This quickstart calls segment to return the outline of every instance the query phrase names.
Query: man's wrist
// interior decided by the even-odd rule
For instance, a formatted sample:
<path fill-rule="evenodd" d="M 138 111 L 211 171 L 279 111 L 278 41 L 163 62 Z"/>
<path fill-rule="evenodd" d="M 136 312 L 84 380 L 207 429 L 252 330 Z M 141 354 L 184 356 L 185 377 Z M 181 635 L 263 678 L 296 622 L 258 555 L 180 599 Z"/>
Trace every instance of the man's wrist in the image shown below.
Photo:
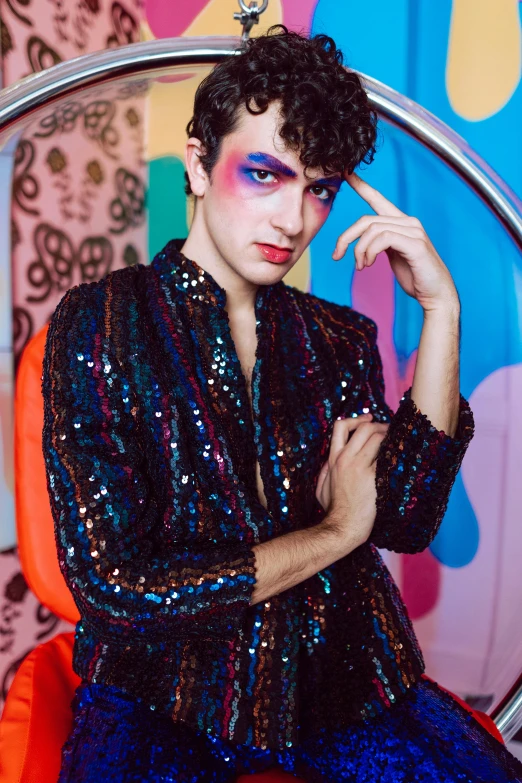
<path fill-rule="evenodd" d="M 319 528 L 324 531 L 325 535 L 330 537 L 330 544 L 333 550 L 337 555 L 337 559 L 348 554 L 359 546 L 364 542 L 358 538 L 355 530 L 347 524 L 346 519 L 342 521 L 337 513 L 329 512 L 317 526 Z"/>
<path fill-rule="evenodd" d="M 424 319 L 429 321 L 434 320 L 446 323 L 458 323 L 460 319 L 461 308 L 458 300 L 451 299 L 444 302 L 439 305 L 432 308 L 423 310 Z"/>

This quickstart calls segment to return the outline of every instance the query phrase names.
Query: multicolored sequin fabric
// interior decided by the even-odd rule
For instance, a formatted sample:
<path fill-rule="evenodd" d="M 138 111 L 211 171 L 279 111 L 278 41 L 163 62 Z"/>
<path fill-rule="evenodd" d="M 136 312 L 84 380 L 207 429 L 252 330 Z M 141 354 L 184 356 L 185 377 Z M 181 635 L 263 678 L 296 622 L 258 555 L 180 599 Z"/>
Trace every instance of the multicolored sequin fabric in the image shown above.
<path fill-rule="evenodd" d="M 112 685 L 143 701 L 150 709 L 227 741 L 267 749 L 290 748 L 321 729 L 336 729 L 381 713 L 402 699 L 424 671 L 424 661 L 400 594 L 376 547 L 408 552 L 422 552 L 438 531 L 457 472 L 474 430 L 473 414 L 462 396 L 458 428 L 454 439 L 435 429 L 406 392 L 395 415 L 386 404 L 374 321 L 349 307 L 334 304 L 280 282 L 257 289 L 255 309 L 258 342 L 251 383 L 252 408 L 225 309 L 226 293 L 197 263 L 180 253 L 184 239 L 174 239 L 148 264 L 116 270 L 97 282 L 80 284 L 66 292 L 52 316 L 47 337 L 43 373 L 44 417 L 43 446 L 60 566 L 81 615 L 75 632 L 74 669 L 85 682 Z M 327 456 L 334 422 L 339 415 L 356 416 L 367 410 L 390 425 L 377 462 L 377 518 L 370 540 L 311 578 L 263 602 L 250 605 L 255 582 L 254 544 L 320 522 L 325 512 L 315 498 L 316 479 Z M 261 504 L 256 489 L 255 460 L 259 461 L 268 507 Z"/>
<path fill-rule="evenodd" d="M 240 775 L 250 775 L 277 768 L 310 783 L 440 783 L 522 783 L 522 764 L 463 707 L 435 683 L 421 679 L 410 690 L 407 697 L 386 713 L 334 732 L 323 730 L 295 747 L 279 750 L 234 744 L 183 723 L 173 723 L 166 715 L 154 714 L 119 689 L 102 684 L 83 684 L 78 688 L 73 701 L 73 729 L 62 750 L 62 763 L 58 783 L 132 783 L 190 783 L 235 783 Z"/>

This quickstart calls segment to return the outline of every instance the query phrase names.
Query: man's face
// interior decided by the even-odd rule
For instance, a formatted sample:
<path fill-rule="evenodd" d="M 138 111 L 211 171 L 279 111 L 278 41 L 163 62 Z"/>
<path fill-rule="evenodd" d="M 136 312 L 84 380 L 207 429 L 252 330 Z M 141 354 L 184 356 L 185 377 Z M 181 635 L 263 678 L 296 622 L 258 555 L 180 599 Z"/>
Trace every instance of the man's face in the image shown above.
<path fill-rule="evenodd" d="M 273 102 L 265 113 L 255 116 L 241 109 L 242 120 L 237 130 L 223 138 L 219 158 L 197 208 L 202 209 L 206 230 L 223 261 L 245 280 L 257 285 L 272 284 L 282 279 L 298 260 L 326 220 L 331 210 L 334 198 L 343 181 L 341 174 L 326 176 L 322 170 L 309 169 L 307 178 L 296 152 L 284 151 L 284 142 L 276 131 L 280 120 L 277 103 Z M 268 245 L 291 249 L 289 256 L 277 259 L 270 250 L 259 246 Z"/>

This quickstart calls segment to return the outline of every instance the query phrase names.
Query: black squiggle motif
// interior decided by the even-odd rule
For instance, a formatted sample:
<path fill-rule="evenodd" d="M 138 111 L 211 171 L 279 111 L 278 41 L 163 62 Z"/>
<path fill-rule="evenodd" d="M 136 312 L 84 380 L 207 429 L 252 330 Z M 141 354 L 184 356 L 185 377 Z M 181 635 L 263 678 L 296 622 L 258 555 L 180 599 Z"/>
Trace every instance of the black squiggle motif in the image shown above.
<path fill-rule="evenodd" d="M 84 114 L 84 125 L 85 131 L 89 139 L 96 141 L 107 155 L 116 160 L 118 156 L 110 152 L 109 147 L 116 147 L 119 141 L 119 131 L 111 124 L 116 112 L 116 108 L 112 102 L 105 100 L 97 100 L 90 103 L 85 107 Z"/>
<path fill-rule="evenodd" d="M 26 45 L 28 60 L 33 73 L 39 72 L 51 66 L 63 62 L 58 53 L 47 44 L 43 40 L 37 36 L 30 36 Z"/>
<path fill-rule="evenodd" d="M 120 2 L 113 2 L 110 13 L 113 25 L 113 33 L 107 37 L 106 44 L 106 48 L 115 48 L 139 40 L 139 29 L 137 20 L 127 10 Z"/>
<path fill-rule="evenodd" d="M 140 79 L 138 80 L 131 80 L 127 81 L 119 87 L 118 91 L 115 96 L 115 100 L 126 100 L 137 97 L 144 96 L 150 91 L 151 84 L 148 80 Z"/>
<path fill-rule="evenodd" d="M 74 4 L 74 9 L 71 9 L 72 3 L 68 0 L 50 0 L 54 6 L 53 20 L 54 24 L 54 29 L 59 40 L 64 41 L 70 41 L 78 50 L 83 51 L 87 46 L 89 30 L 94 24 L 94 16 L 100 12 L 100 4 L 99 0 L 81 0 Z"/>
<path fill-rule="evenodd" d="M 38 216 L 41 212 L 35 208 L 31 208 L 24 202 L 33 201 L 39 196 L 40 191 L 38 183 L 34 175 L 30 171 L 35 159 L 35 148 L 31 141 L 27 139 L 22 139 L 18 145 L 15 154 L 13 184 L 12 188 L 13 198 L 18 207 L 27 214 Z"/>
<path fill-rule="evenodd" d="M 26 296 L 26 302 L 39 302 L 47 300 L 53 291 L 65 291 L 74 284 L 73 275 L 77 269 L 83 283 L 104 277 L 113 266 L 114 250 L 111 241 L 103 236 L 84 237 L 76 253 L 71 239 L 61 230 L 47 223 L 41 223 L 36 227 L 33 237 L 37 258 L 30 263 L 27 269 L 27 280 L 33 288 L 41 291 L 40 295 L 34 294 Z"/>
<path fill-rule="evenodd" d="M 17 222 L 11 214 L 11 252 L 13 252 L 17 245 L 21 243 L 21 236 L 19 227 Z"/>
<path fill-rule="evenodd" d="M 53 632 L 60 621 L 60 618 L 47 608 L 43 604 L 39 603 L 36 610 L 36 616 L 37 622 L 41 625 L 46 625 L 47 627 L 41 630 L 35 637 L 37 641 L 40 641 L 51 634 Z"/>
<path fill-rule="evenodd" d="M 0 49 L 4 62 L 8 54 L 14 49 L 12 36 L 9 28 L 0 15 Z"/>
<path fill-rule="evenodd" d="M 10 652 L 13 646 L 15 634 L 14 625 L 15 621 L 22 615 L 21 611 L 16 603 L 6 599 L 0 606 L 0 654 L 5 654 Z"/>
<path fill-rule="evenodd" d="M 115 174 L 115 184 L 118 195 L 110 204 L 110 214 L 114 222 L 118 224 L 118 227 L 109 227 L 110 232 L 116 234 L 120 234 L 132 226 L 137 226 L 142 224 L 145 218 L 145 191 L 143 183 L 137 175 L 123 168 L 118 168 Z"/>
<path fill-rule="evenodd" d="M 33 136 L 37 138 L 48 138 L 58 131 L 63 132 L 71 132 L 76 126 L 76 122 L 83 112 L 83 104 L 79 101 L 68 101 L 61 104 L 50 114 L 42 118 L 39 122 L 40 131 L 34 131 Z"/>
<path fill-rule="evenodd" d="M 20 571 L 13 575 L 4 588 L 4 596 L 10 601 L 14 603 L 20 603 L 24 600 L 29 588 L 22 572 Z"/>
<path fill-rule="evenodd" d="M 31 287 L 42 290 L 41 296 L 27 295 L 26 302 L 41 302 L 48 298 L 52 290 L 65 291 L 72 285 L 72 276 L 75 258 L 73 246 L 70 239 L 64 232 L 46 223 L 41 223 L 36 228 L 33 235 L 33 243 L 37 253 L 37 259 L 31 262 L 27 269 L 27 279 Z"/>
<path fill-rule="evenodd" d="M 22 22 L 28 26 L 33 26 L 33 21 L 27 17 L 23 15 L 14 7 L 15 3 L 15 0 L 10 0 L 6 0 L 6 4 L 14 15 Z M 31 4 L 31 0 L 16 0 L 16 2 L 21 6 L 27 7 Z"/>
<path fill-rule="evenodd" d="M 12 323 L 13 333 L 13 347 L 15 363 L 15 372 L 17 367 L 19 359 L 25 346 L 33 334 L 34 324 L 30 311 L 20 306 L 13 307 Z"/>
<path fill-rule="evenodd" d="M 75 129 L 79 118 L 83 116 L 83 130 L 89 139 L 96 142 L 109 157 L 117 159 L 117 155 L 112 152 L 110 148 L 116 147 L 120 139 L 119 131 L 112 123 L 116 113 L 116 108 L 113 102 L 105 99 L 96 99 L 84 105 L 78 101 L 70 101 L 60 105 L 50 114 L 42 118 L 39 122 L 39 129 L 32 134 L 38 138 L 47 138 L 58 132 L 70 132 Z"/>
<path fill-rule="evenodd" d="M 89 3 L 85 0 L 77 5 L 77 16 L 74 20 L 73 27 L 75 34 L 74 43 L 80 51 L 84 50 L 87 45 L 89 27 L 92 27 L 94 23 L 94 14 L 99 12 L 99 5 L 97 1 Z"/>
<path fill-rule="evenodd" d="M 111 243 L 106 237 L 100 236 L 95 237 L 86 237 L 82 242 L 78 251 L 78 260 L 82 276 L 82 282 L 87 282 L 104 277 L 110 270 L 112 266 L 114 251 Z"/>

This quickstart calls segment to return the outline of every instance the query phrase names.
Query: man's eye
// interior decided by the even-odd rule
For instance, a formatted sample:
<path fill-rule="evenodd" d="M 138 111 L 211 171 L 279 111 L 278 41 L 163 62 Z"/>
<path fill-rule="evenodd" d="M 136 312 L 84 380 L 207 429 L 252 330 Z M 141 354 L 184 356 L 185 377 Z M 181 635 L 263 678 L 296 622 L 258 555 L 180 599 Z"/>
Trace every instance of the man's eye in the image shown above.
<path fill-rule="evenodd" d="M 324 186 L 314 186 L 313 185 L 312 190 L 319 190 L 324 192 L 322 197 L 318 194 L 316 194 L 320 200 L 325 200 L 325 201 L 329 199 L 335 195 L 333 192 Z"/>
<path fill-rule="evenodd" d="M 250 172 L 254 175 L 265 175 L 265 176 L 261 176 L 261 179 L 254 179 L 254 181 L 261 182 L 267 182 L 266 177 L 266 175 L 269 176 L 274 176 L 273 173 L 265 170 L 255 170 L 255 169 Z"/>

